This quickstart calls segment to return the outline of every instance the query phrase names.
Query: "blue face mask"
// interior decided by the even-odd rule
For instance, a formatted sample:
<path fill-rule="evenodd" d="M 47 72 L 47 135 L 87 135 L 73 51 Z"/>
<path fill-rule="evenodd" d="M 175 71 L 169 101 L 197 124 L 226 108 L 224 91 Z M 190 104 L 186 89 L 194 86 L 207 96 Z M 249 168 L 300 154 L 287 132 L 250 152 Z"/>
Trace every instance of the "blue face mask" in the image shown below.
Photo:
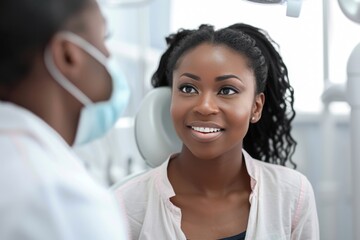
<path fill-rule="evenodd" d="M 111 129 L 126 108 L 130 94 L 127 82 L 113 57 L 107 58 L 104 54 L 91 44 L 76 34 L 69 32 L 62 32 L 61 36 L 80 47 L 94 58 L 105 67 L 112 79 L 112 93 L 110 99 L 106 101 L 94 103 L 62 74 L 55 65 L 49 49 L 46 49 L 45 54 L 45 64 L 52 77 L 71 94 L 81 102 L 84 106 L 81 111 L 77 130 L 75 138 L 74 145 L 80 145 L 88 143 L 103 136 L 109 129 Z"/>

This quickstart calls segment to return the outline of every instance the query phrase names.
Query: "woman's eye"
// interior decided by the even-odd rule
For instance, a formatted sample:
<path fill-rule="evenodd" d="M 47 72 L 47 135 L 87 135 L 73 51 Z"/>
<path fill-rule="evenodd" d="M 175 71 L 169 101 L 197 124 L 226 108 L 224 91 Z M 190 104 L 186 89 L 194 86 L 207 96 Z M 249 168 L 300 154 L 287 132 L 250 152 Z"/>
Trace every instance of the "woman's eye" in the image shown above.
<path fill-rule="evenodd" d="M 239 92 L 233 89 L 234 88 L 224 87 L 226 88 L 222 88 L 219 92 L 219 94 L 224 95 L 232 95 L 237 93 Z"/>
<path fill-rule="evenodd" d="M 194 87 L 190 86 L 182 86 L 179 88 L 181 92 L 189 94 L 196 93 L 197 93 L 197 91 Z"/>

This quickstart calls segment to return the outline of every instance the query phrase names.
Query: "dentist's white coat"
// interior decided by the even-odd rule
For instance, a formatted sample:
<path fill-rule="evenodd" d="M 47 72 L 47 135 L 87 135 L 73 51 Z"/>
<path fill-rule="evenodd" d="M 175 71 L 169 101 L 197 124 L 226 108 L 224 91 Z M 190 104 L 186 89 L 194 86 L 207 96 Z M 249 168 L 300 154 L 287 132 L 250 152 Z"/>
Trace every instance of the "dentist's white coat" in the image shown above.
<path fill-rule="evenodd" d="M 93 181 L 67 144 L 55 131 L 39 118 L 30 112 L 13 104 L 0 102 L 0 239 L 7 240 L 92 240 L 117 240 L 128 239 L 125 222 L 121 215 L 121 210 L 115 205 L 112 197 L 109 192 Z"/>

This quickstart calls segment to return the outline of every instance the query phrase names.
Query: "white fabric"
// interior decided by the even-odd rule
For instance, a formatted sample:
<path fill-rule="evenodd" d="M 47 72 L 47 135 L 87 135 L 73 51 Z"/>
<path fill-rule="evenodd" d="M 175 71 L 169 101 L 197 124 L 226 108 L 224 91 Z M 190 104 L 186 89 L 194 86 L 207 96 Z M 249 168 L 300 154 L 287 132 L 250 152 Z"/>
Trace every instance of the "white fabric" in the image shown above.
<path fill-rule="evenodd" d="M 127 227 L 121 209 L 117 207 L 115 201 L 109 192 L 92 180 L 64 140 L 42 120 L 30 112 L 15 105 L 8 103 L 0 102 L 0 234 L 0 239 L 13 240 L 101 240 L 105 239 L 110 240 L 128 239 Z"/>
<path fill-rule="evenodd" d="M 318 240 L 319 234 L 318 218 L 313 190 L 311 185 L 305 176 L 298 172 L 288 168 L 262 162 L 254 159 L 243 150 L 247 170 L 251 178 L 251 184 L 252 192 L 250 198 L 251 206 L 246 233 L 247 240 Z M 187 240 L 181 229 L 181 210 L 168 200 L 175 195 L 174 191 L 168 179 L 167 172 L 168 161 L 172 156 L 160 166 L 126 182 L 114 190 L 117 196 L 123 197 L 129 222 L 132 239 L 146 240 L 159 239 L 168 239 Z"/>

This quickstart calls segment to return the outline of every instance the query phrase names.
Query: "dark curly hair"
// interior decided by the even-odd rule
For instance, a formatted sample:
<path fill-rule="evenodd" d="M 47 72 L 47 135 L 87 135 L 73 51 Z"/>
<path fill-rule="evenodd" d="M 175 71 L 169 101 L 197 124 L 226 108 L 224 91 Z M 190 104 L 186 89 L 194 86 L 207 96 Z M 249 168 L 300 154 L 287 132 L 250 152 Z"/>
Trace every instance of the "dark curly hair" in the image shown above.
<path fill-rule="evenodd" d="M 287 68 L 277 50 L 278 46 L 269 36 L 265 31 L 247 24 L 239 23 L 219 30 L 214 30 L 214 27 L 210 25 L 201 25 L 197 30 L 190 30 L 180 29 L 178 32 L 167 37 L 166 40 L 168 47 L 162 56 L 158 68 L 153 75 L 152 80 L 153 87 L 168 86 L 172 86 L 172 73 L 177 66 L 178 59 L 190 50 L 203 43 L 210 43 L 216 45 L 225 45 L 230 48 L 247 57 L 256 79 L 256 92 L 259 93 L 263 92 L 266 99 L 263 109 L 262 116 L 257 123 L 251 124 L 244 139 L 243 146 L 246 151 L 253 157 L 262 161 L 284 166 L 288 160 L 296 169 L 296 165 L 292 160 L 292 156 L 295 150 L 296 142 L 291 134 L 291 123 L 295 116 L 295 111 L 293 107 L 294 99 L 294 91 L 289 82 Z"/>

